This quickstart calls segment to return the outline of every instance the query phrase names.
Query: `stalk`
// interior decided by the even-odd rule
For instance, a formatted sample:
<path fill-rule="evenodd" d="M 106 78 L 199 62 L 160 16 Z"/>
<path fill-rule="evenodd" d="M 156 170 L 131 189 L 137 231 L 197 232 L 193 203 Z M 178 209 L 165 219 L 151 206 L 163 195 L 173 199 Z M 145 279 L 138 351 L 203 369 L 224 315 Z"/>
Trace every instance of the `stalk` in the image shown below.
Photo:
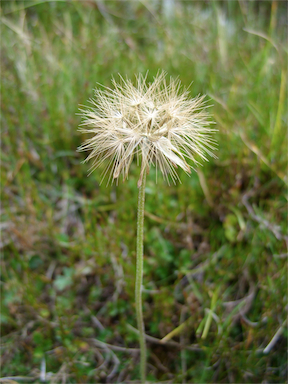
<path fill-rule="evenodd" d="M 140 354 L 140 366 L 141 380 L 142 384 L 144 384 L 146 379 L 146 352 L 145 331 L 143 318 L 142 305 L 142 292 L 143 270 L 143 241 L 144 219 L 145 192 L 146 176 L 146 169 L 144 172 L 141 186 L 139 188 L 138 203 L 137 226 L 137 236 L 136 259 L 136 274 L 135 293 L 136 307 L 137 325 L 139 332 Z"/>

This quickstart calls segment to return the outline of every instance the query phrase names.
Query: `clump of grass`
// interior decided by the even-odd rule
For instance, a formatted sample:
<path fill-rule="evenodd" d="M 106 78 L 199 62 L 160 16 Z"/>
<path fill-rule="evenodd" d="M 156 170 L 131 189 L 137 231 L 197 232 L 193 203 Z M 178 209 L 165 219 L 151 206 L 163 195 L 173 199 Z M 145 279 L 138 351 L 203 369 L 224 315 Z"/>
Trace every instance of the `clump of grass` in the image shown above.
<path fill-rule="evenodd" d="M 10 1 L 1 3 L 1 74 L 2 78 L 1 151 L 2 225 L 1 294 L 2 376 L 34 377 L 36 381 L 46 372 L 46 380 L 51 382 L 119 382 L 136 380 L 139 372 L 137 331 L 126 323 L 136 326 L 134 313 L 135 229 L 136 212 L 130 208 L 137 205 L 135 182 L 139 177 L 139 168 L 132 162 L 129 177 L 120 187 L 100 185 L 101 175 L 97 171 L 87 178 L 83 177 L 83 155 L 74 151 L 80 140 L 74 129 L 80 122 L 74 107 L 90 97 L 91 85 L 100 82 L 108 87 L 111 74 L 124 73 L 129 77 L 150 68 L 147 81 L 151 81 L 161 67 L 186 85 L 193 81 L 194 94 L 207 94 L 213 101 L 213 114 L 220 132 L 215 135 L 221 149 L 219 159 L 206 164 L 201 173 L 186 177 L 182 169 L 177 170 L 182 183 L 168 187 L 161 177 L 155 182 L 155 170 L 152 166 L 146 184 L 143 312 L 147 336 L 149 372 L 147 379 L 153 382 L 167 381 L 182 382 L 284 382 L 286 377 L 286 335 L 285 331 L 287 238 L 286 178 L 287 114 L 285 103 L 286 52 L 283 48 L 286 38 L 285 2 L 176 2 L 173 12 L 164 11 L 161 2 L 97 2 L 44 2 Z"/>

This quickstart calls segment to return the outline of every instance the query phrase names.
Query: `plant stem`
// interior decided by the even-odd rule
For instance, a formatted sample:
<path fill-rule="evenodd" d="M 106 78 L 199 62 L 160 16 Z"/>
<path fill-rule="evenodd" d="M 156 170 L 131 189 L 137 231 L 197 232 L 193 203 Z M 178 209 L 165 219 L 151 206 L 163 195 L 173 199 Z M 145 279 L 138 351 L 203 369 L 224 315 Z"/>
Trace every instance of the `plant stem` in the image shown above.
<path fill-rule="evenodd" d="M 137 324 L 139 332 L 140 354 L 140 362 L 141 382 L 144 384 L 146 379 L 146 351 L 145 332 L 143 319 L 142 304 L 142 292 L 143 270 L 143 241 L 144 219 L 145 192 L 146 176 L 146 169 L 144 172 L 141 186 L 139 188 L 138 203 L 137 226 L 137 237 L 136 260 L 136 273 L 135 294 L 136 306 Z"/>

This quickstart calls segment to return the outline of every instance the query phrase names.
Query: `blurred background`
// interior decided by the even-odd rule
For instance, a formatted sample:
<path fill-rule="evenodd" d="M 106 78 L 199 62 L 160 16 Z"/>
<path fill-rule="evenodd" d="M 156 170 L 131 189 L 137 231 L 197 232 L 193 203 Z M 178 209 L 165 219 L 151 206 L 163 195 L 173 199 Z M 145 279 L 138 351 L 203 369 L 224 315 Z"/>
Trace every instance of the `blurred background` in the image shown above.
<path fill-rule="evenodd" d="M 148 347 L 148 379 L 152 382 L 183 383 L 284 383 L 287 377 L 286 355 L 287 337 L 287 105 L 286 92 L 287 70 L 287 3 L 283 1 L 194 1 L 159 0 L 123 1 L 12 1 L 1 1 L 1 116 L 2 138 L 1 157 L 2 219 L 1 300 L 1 375 L 16 382 L 81 383 L 130 383 L 139 380 L 139 358 L 134 299 L 135 251 L 138 167 L 134 163 L 128 180 L 116 186 L 101 184 L 101 168 L 87 178 L 88 164 L 80 164 L 86 155 L 75 151 L 86 137 L 76 132 L 82 118 L 77 114 L 79 105 L 86 105 L 98 82 L 110 87 L 111 76 L 126 75 L 130 78 L 149 69 L 148 80 L 152 80 L 159 68 L 191 87 L 191 97 L 206 93 L 213 119 L 217 122 L 218 160 L 212 160 L 189 177 L 179 170 L 182 183 L 168 187 L 161 177 L 156 185 L 153 169 L 147 179 L 146 197 L 144 283 L 143 304 Z M 166 343 L 159 342 L 166 335 Z"/>

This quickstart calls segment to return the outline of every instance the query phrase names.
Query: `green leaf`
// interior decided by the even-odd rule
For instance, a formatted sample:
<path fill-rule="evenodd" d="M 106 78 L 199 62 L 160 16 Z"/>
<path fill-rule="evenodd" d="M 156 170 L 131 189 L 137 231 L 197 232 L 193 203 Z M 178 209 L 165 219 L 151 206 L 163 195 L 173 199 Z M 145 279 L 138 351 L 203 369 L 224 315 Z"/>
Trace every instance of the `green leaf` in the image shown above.
<path fill-rule="evenodd" d="M 225 218 L 223 226 L 225 231 L 225 235 L 227 239 L 231 242 L 235 242 L 237 238 L 238 230 L 237 231 L 238 221 L 236 216 L 232 214 L 228 214 Z"/>
<path fill-rule="evenodd" d="M 64 270 L 64 277 L 63 275 L 57 276 L 54 282 L 54 286 L 57 290 L 61 291 L 68 287 L 72 285 L 73 281 L 73 276 L 75 273 L 75 272 L 74 268 L 69 268 L 65 267 Z"/>

